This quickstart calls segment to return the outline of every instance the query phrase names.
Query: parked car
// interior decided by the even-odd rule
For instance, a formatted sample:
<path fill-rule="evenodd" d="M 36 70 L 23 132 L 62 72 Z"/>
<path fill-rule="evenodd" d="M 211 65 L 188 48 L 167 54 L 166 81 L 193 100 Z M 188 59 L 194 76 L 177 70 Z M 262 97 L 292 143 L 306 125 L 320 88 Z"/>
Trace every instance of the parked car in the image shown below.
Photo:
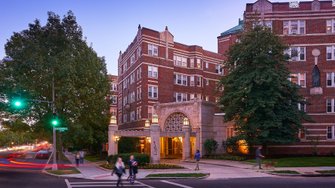
<path fill-rule="evenodd" d="M 24 157 L 24 153 L 22 152 L 16 152 L 8 154 L 8 158 L 19 158 Z"/>
<path fill-rule="evenodd" d="M 50 154 L 49 151 L 45 150 L 41 150 L 37 152 L 35 158 L 40 159 L 48 159 Z"/>

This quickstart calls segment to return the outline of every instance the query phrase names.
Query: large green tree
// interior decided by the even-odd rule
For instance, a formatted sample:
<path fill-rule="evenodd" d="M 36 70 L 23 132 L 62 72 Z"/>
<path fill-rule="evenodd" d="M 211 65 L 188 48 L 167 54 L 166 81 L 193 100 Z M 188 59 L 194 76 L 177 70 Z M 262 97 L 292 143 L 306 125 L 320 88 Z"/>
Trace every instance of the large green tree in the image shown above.
<path fill-rule="evenodd" d="M 287 67 L 287 58 L 283 53 L 287 47 L 283 43 L 279 37 L 272 33 L 270 29 L 258 25 L 254 27 L 246 30 L 240 37 L 240 41 L 231 47 L 227 54 L 228 60 L 223 64 L 229 71 L 228 75 L 222 78 L 221 83 L 224 87 L 224 91 L 220 99 L 222 109 L 225 113 L 225 121 L 234 121 L 240 138 L 246 139 L 250 147 L 256 144 L 268 145 L 271 144 L 285 144 L 297 141 L 297 135 L 303 119 L 307 119 L 306 114 L 298 109 L 298 104 L 304 102 L 298 91 L 299 87 L 288 80 L 290 74 Z"/>
<path fill-rule="evenodd" d="M 99 57 L 93 49 L 86 44 L 81 27 L 79 26 L 73 13 L 70 10 L 62 19 L 53 12 L 48 12 L 48 18 L 46 23 L 43 27 L 38 19 L 33 23 L 29 24 L 29 28 L 20 32 L 15 32 L 8 41 L 5 47 L 6 55 L 12 58 L 12 61 L 6 61 L 0 65 L 0 86 L 1 96 L 6 96 L 7 99 L 18 97 L 27 99 L 52 100 L 52 83 L 54 83 L 55 89 L 55 103 L 57 114 L 62 120 L 62 126 L 68 126 L 70 131 L 63 133 L 62 137 L 65 144 L 71 146 L 96 148 L 107 140 L 108 106 L 105 96 L 108 94 L 108 82 L 105 62 L 103 57 Z M 20 111 L 20 115 L 24 117 L 29 117 L 34 119 L 32 127 L 37 132 L 50 132 L 51 128 L 49 121 L 52 115 L 50 104 L 32 102 L 28 100 L 26 109 Z"/>

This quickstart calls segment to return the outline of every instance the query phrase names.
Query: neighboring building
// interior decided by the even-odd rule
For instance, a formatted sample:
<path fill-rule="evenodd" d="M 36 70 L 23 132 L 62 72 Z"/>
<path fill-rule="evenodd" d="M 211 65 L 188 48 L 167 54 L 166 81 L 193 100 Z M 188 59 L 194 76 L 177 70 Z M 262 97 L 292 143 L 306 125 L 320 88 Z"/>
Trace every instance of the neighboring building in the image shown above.
<path fill-rule="evenodd" d="M 109 97 L 110 103 L 110 114 L 113 116 L 117 116 L 117 104 L 118 92 L 117 88 L 118 82 L 118 76 L 114 75 L 108 75 L 110 88 L 110 93 Z"/>
<path fill-rule="evenodd" d="M 290 59 L 287 65 L 291 73 L 291 81 L 301 86 L 300 92 L 305 98 L 310 105 L 299 105 L 300 109 L 306 111 L 312 118 L 316 122 L 303 122 L 303 128 L 299 135 L 301 142 L 292 145 L 278 146 L 273 146 L 269 148 L 273 153 L 302 154 L 317 152 L 320 154 L 333 154 L 335 145 L 335 1 L 318 1 L 318 0 L 302 2 L 295 1 L 291 2 L 272 3 L 266 0 L 259 0 L 254 3 L 247 4 L 244 14 L 244 24 L 250 23 L 257 14 L 261 23 L 271 28 L 273 32 L 282 38 L 284 42 L 289 45 L 289 49 L 283 53 L 289 54 Z M 232 29 L 222 33 L 218 38 L 218 49 L 219 53 L 224 54 L 231 44 L 237 41 L 236 37 L 241 30 L 240 24 Z M 313 84 L 312 75 L 312 70 L 315 73 L 320 72 L 320 86 Z"/>
<path fill-rule="evenodd" d="M 160 129 L 160 155 L 164 157 L 173 156 L 182 156 L 189 159 L 189 154 L 181 154 L 187 150 L 194 154 L 195 149 L 202 149 L 204 140 L 208 138 L 213 138 L 218 139 L 220 146 L 224 137 L 223 132 L 223 119 L 222 114 L 218 114 L 219 110 L 215 104 L 217 101 L 223 88 L 218 88 L 218 82 L 225 72 L 222 68 L 223 56 L 220 54 L 208 51 L 197 45 L 186 45 L 174 41 L 174 37 L 169 31 L 167 27 L 161 32 L 139 26 L 137 34 L 124 53 L 120 53 L 118 61 L 119 80 L 118 85 L 118 130 L 134 130 L 134 134 L 117 132 L 121 136 L 137 135 L 137 137 L 143 137 L 148 136 L 145 132 L 145 120 L 151 120 L 154 114 L 158 114 Z M 184 140 L 184 134 L 183 123 L 185 118 L 189 119 L 191 130 L 190 131 L 191 138 Z M 141 146 L 143 152 L 148 150 Z M 140 142 L 145 143 L 147 139 Z"/>
<path fill-rule="evenodd" d="M 218 38 L 218 53 L 225 55 L 228 51 L 230 46 L 234 44 L 234 43 L 238 41 L 238 35 L 242 32 L 244 27 L 244 21 L 239 19 L 238 23 L 239 24 L 234 27 L 226 31 L 221 33 L 220 36 L 216 37 Z"/>

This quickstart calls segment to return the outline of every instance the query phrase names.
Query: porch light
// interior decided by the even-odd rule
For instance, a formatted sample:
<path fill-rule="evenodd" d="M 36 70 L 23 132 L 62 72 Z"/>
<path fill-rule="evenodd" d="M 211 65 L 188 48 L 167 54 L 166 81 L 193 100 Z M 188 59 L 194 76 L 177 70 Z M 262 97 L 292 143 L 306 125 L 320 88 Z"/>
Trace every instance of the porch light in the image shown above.
<path fill-rule="evenodd" d="M 147 142 L 150 143 L 151 143 L 151 138 L 150 137 L 146 137 Z"/>
<path fill-rule="evenodd" d="M 148 118 L 145 122 L 145 128 L 149 128 L 150 126 L 150 120 Z"/>
<path fill-rule="evenodd" d="M 189 120 L 186 116 L 183 120 L 183 125 L 185 126 L 189 126 Z"/>
<path fill-rule="evenodd" d="M 118 142 L 120 139 L 120 137 L 118 136 L 113 137 L 115 138 L 115 142 Z"/>
<path fill-rule="evenodd" d="M 152 124 L 158 124 L 158 116 L 159 115 L 156 114 L 152 115 Z"/>
<path fill-rule="evenodd" d="M 116 125 L 117 123 L 116 118 L 117 117 L 113 115 L 112 117 L 111 115 L 110 122 L 111 125 Z"/>

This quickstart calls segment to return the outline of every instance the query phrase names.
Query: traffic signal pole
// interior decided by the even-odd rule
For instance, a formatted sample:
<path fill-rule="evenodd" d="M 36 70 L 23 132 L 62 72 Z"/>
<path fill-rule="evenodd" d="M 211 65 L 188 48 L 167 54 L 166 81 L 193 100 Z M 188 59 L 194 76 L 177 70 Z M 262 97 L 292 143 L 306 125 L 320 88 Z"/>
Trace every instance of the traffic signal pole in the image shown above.
<path fill-rule="evenodd" d="M 56 156 L 57 151 L 56 142 L 56 130 L 54 125 L 53 127 L 53 161 L 52 170 L 58 170 L 57 162 L 56 158 L 57 154 Z M 54 81 L 54 77 L 53 75 L 52 82 L 52 111 L 54 115 L 56 113 L 55 104 L 55 90 Z"/>

